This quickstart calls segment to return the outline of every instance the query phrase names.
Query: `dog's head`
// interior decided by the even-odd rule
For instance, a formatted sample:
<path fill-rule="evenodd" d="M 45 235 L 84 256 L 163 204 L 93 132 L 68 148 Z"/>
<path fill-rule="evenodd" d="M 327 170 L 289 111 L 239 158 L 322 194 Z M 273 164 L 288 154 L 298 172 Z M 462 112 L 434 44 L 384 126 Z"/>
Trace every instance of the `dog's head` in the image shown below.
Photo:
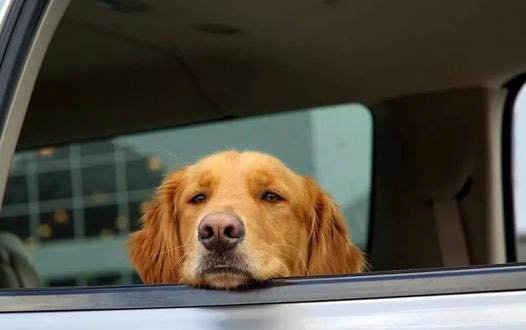
<path fill-rule="evenodd" d="M 295 174 L 275 158 L 262 153 L 227 151 L 211 155 L 195 164 L 176 171 L 166 177 L 142 218 L 143 228 L 132 235 L 129 242 L 131 260 L 145 283 L 180 283 L 218 288 L 234 288 L 251 281 L 260 281 L 277 277 L 360 272 L 364 265 L 363 254 L 349 240 L 345 222 L 338 208 L 332 200 L 312 179 Z"/>

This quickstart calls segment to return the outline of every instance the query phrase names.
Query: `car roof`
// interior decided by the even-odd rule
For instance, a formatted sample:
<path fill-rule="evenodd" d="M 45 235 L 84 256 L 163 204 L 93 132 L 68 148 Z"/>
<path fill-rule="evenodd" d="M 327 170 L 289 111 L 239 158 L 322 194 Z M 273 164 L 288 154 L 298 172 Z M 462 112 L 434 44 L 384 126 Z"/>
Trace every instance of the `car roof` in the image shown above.
<path fill-rule="evenodd" d="M 401 96 L 469 87 L 499 87 L 514 75 L 526 69 L 525 23 L 526 1 L 463 0 L 393 1 L 299 0 L 277 1 L 272 3 L 237 0 L 233 1 L 168 1 L 136 0 L 102 1 L 73 1 L 60 24 L 41 69 L 28 119 L 38 125 L 61 125 L 66 131 L 71 124 L 53 115 L 54 121 L 48 123 L 33 110 L 43 107 L 59 112 L 75 106 L 78 119 L 88 115 L 101 125 L 108 118 L 107 111 L 99 117 L 92 111 L 111 105 L 112 119 L 128 118 L 126 129 L 117 123 L 82 133 L 77 126 L 63 136 L 82 138 L 250 115 L 348 102 L 360 102 L 368 105 Z M 22 134 L 22 144 L 29 145 L 45 141 L 38 137 L 28 137 L 28 126 Z M 77 100 L 66 105 L 64 98 L 51 102 L 50 90 Z M 143 103 L 128 95 L 150 94 L 152 98 Z M 68 140 L 50 132 L 48 142 Z M 155 110 L 140 114 L 145 107 Z M 146 121 L 141 116 L 153 117 Z"/>

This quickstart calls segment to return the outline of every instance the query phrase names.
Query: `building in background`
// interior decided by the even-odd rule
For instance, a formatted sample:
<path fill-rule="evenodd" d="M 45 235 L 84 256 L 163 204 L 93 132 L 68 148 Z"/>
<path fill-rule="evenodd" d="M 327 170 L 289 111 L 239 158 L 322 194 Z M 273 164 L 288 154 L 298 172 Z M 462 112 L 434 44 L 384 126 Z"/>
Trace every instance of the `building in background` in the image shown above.
<path fill-rule="evenodd" d="M 39 250 L 58 249 L 71 250 L 71 246 L 82 248 L 86 244 L 106 241 L 113 241 L 118 237 L 125 239 L 129 232 L 137 229 L 140 216 L 140 209 L 151 196 L 154 188 L 161 181 L 163 174 L 163 165 L 159 157 L 142 155 L 125 146 L 115 144 L 110 141 L 72 144 L 17 153 L 13 161 L 0 217 L 0 231 L 8 231 L 14 233 L 26 243 L 35 253 L 35 257 L 40 256 Z M 94 272 L 82 269 L 77 269 L 68 274 L 43 273 L 44 279 L 49 286 L 97 285 L 127 283 L 134 281 L 131 270 L 124 271 Z M 111 250 L 105 255 L 97 256 L 112 258 Z M 59 252 L 54 258 L 60 258 Z"/>

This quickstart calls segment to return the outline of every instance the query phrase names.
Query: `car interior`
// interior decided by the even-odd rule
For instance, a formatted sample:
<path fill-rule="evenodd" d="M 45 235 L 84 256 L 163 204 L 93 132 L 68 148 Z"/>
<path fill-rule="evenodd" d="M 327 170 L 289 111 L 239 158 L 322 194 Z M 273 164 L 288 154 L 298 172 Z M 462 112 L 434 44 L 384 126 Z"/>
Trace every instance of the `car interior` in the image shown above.
<path fill-rule="evenodd" d="M 125 239 L 136 228 L 143 204 L 167 171 L 210 151 L 234 146 L 267 148 L 303 173 L 317 175 L 338 201 L 340 196 L 354 236 L 368 257 L 370 272 L 508 263 L 516 261 L 512 214 L 506 206 L 509 145 L 502 141 L 510 127 L 504 118 L 509 95 L 505 84 L 526 69 L 526 26 L 523 22 L 525 1 L 403 1 L 288 0 L 270 5 L 264 2 L 230 1 L 73 0 L 62 18 L 46 54 L 35 85 L 12 163 L 0 218 L 0 287 L 13 287 L 140 284 L 140 280 L 127 263 Z M 82 267 L 64 269 L 65 260 L 76 260 Z M 133 181 L 119 175 L 138 172 Z"/>

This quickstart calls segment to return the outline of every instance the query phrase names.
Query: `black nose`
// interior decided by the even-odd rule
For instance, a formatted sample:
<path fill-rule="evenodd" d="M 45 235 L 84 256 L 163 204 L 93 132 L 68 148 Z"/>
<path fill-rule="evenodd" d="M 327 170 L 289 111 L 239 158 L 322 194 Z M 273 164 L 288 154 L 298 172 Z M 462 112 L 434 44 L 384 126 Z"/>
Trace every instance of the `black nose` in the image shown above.
<path fill-rule="evenodd" d="M 226 213 L 214 213 L 206 216 L 202 219 L 198 227 L 198 238 L 205 248 L 211 251 L 215 251 L 220 253 L 234 248 L 244 237 L 244 226 L 237 216 Z"/>

